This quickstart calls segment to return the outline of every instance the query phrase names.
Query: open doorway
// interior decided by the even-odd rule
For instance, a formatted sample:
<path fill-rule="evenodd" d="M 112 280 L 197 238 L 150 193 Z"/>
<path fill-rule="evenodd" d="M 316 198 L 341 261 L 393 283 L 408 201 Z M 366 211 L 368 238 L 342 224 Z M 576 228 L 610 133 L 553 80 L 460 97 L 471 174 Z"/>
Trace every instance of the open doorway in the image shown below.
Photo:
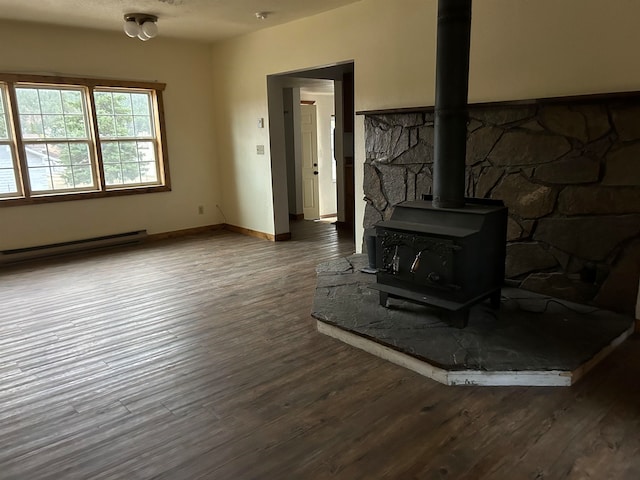
<path fill-rule="evenodd" d="M 268 76 L 268 93 L 272 180 L 276 239 L 289 239 L 292 231 L 290 221 L 304 218 L 330 222 L 353 239 L 355 208 L 353 166 L 353 62 L 343 64 Z M 317 121 L 315 126 L 308 125 L 312 117 Z"/>

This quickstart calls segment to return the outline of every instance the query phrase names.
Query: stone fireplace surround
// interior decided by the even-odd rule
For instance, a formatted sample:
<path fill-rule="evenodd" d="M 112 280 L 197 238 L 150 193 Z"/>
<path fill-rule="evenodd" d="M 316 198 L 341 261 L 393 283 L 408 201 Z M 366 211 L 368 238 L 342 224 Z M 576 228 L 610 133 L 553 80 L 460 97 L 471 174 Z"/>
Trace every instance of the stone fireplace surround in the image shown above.
<path fill-rule="evenodd" d="M 589 304 L 634 316 L 636 308 L 640 270 L 640 92 L 470 105 L 467 141 L 466 172 L 466 196 L 499 199 L 509 208 L 506 267 L 506 282 L 510 286 L 583 304 Z M 365 229 L 390 216 L 394 206 L 402 201 L 418 199 L 432 189 L 434 120 L 433 107 L 357 112 L 365 116 L 366 158 L 364 169 Z"/>

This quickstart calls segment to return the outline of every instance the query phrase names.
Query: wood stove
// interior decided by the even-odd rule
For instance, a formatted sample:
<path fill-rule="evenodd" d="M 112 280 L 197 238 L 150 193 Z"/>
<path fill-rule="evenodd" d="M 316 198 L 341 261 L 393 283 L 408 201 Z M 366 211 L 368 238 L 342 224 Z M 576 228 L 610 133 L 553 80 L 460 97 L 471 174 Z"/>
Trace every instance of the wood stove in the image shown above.
<path fill-rule="evenodd" d="M 494 308 L 499 307 L 501 287 L 503 283 L 507 210 L 501 201 L 467 198 L 464 207 L 455 209 L 441 209 L 433 207 L 432 198 L 427 195 L 424 200 L 404 202 L 396 206 L 390 220 L 376 224 L 376 256 L 377 276 L 374 288 L 380 291 L 380 304 L 387 307 L 389 298 L 400 298 L 441 308 L 449 312 L 446 318 L 452 325 L 462 328 L 467 324 L 469 307 L 489 297 Z"/>
<path fill-rule="evenodd" d="M 425 196 L 420 200 L 404 202 L 396 206 L 390 219 L 376 224 L 376 260 L 377 276 L 374 288 L 380 291 L 380 304 L 387 307 L 389 298 L 400 298 L 448 310 L 448 322 L 458 327 L 467 326 L 469 307 L 489 297 L 496 308 L 500 305 L 500 291 L 504 276 L 506 241 L 507 210 L 499 200 L 464 198 L 467 123 L 468 119 L 467 108 L 471 15 L 471 0 L 439 0 L 437 42 L 433 196 Z"/>

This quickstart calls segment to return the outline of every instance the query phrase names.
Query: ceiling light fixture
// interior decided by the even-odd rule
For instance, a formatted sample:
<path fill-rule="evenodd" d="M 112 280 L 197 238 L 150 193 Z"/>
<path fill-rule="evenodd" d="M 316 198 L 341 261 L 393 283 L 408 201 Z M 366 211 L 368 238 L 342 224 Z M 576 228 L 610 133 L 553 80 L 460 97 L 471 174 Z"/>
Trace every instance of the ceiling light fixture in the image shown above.
<path fill-rule="evenodd" d="M 141 13 L 129 13 L 124 15 L 124 31 L 126 35 L 132 38 L 136 37 L 143 41 L 146 41 L 157 36 L 158 32 L 157 22 L 158 17 L 154 15 Z"/>
<path fill-rule="evenodd" d="M 268 12 L 256 12 L 255 15 L 256 18 L 260 20 L 264 20 L 267 18 L 268 14 Z"/>

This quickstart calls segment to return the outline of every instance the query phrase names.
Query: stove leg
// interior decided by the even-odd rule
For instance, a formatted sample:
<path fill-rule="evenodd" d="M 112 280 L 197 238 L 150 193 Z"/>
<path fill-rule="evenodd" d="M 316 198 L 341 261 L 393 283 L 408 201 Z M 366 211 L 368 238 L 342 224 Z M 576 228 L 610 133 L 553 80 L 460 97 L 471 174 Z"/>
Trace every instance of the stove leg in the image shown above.
<path fill-rule="evenodd" d="M 386 308 L 389 296 L 389 294 L 385 292 L 380 291 L 379 294 L 379 301 L 380 305 Z"/>
<path fill-rule="evenodd" d="M 501 290 L 499 289 L 491 294 L 490 299 L 490 304 L 493 309 L 499 309 L 501 304 Z"/>
<path fill-rule="evenodd" d="M 448 317 L 448 320 L 451 326 L 458 328 L 464 328 L 468 325 L 469 309 L 463 309 L 453 312 L 451 312 Z"/>

